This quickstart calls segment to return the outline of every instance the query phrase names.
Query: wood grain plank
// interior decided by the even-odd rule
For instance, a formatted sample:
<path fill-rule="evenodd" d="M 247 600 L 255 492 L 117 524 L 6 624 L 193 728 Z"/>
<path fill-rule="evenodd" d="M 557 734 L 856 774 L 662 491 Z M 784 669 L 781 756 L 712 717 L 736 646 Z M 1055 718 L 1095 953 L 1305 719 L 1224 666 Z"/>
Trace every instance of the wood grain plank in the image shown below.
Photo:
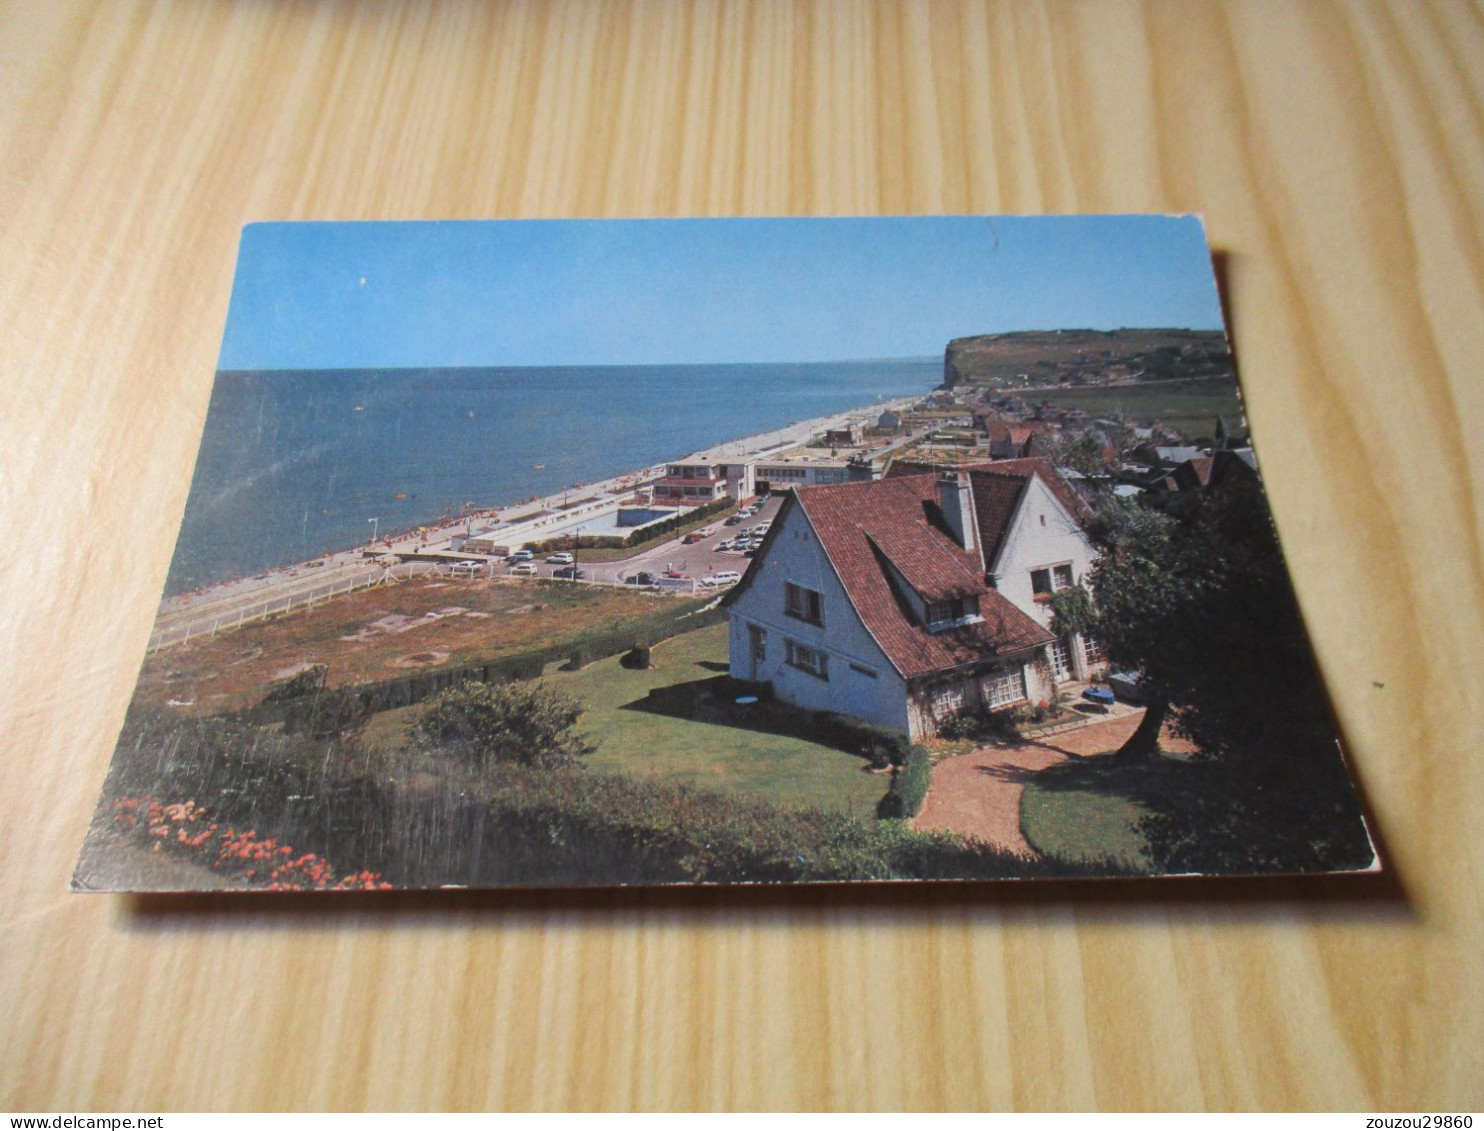
<path fill-rule="evenodd" d="M 1484 15 L 1468 2 L 747 3 L 211 4 L 196 0 L 17 0 L 0 10 L 0 530 L 0 649 L 9 683 L 0 716 L 0 1104 L 12 1109 L 411 1108 L 1478 1108 L 1484 1076 L 1484 967 L 1478 962 L 1484 873 L 1481 690 L 1484 385 Z M 939 891 L 537 894 L 343 904 L 82 898 L 64 889 L 147 637 L 204 415 L 241 224 L 259 219 L 992 212 L 1200 210 L 1223 262 L 1245 393 L 1286 546 L 1343 727 L 1396 869 L 1393 885 L 1184 885 Z"/>

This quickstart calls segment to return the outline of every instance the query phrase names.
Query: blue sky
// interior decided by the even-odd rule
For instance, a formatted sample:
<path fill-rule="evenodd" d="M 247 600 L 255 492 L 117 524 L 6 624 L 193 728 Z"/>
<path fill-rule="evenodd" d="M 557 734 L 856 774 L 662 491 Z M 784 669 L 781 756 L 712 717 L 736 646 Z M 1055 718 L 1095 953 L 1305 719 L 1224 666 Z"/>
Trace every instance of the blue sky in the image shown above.
<path fill-rule="evenodd" d="M 219 365 L 225 369 L 654 364 L 838 360 L 938 355 L 952 337 L 1027 329 L 1147 327 L 1220 329 L 1221 317 L 1202 225 L 1196 217 L 1084 216 L 1080 217 L 917 217 L 905 218 L 265 223 L 245 227 Z"/>

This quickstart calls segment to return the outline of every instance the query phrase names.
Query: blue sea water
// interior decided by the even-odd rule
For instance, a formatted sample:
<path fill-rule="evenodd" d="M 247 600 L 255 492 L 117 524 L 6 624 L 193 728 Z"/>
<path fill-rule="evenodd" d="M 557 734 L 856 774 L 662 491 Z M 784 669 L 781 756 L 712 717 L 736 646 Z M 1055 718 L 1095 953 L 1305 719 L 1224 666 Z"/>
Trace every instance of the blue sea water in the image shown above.
<path fill-rule="evenodd" d="M 366 543 L 375 517 L 382 534 L 426 525 L 466 505 L 502 506 L 676 458 L 716 444 L 894 397 L 924 393 L 942 381 L 941 359 L 930 358 L 859 362 L 645 367 L 475 368 L 410 370 L 222 371 L 217 373 L 194 476 L 166 588 L 169 595 Z"/>

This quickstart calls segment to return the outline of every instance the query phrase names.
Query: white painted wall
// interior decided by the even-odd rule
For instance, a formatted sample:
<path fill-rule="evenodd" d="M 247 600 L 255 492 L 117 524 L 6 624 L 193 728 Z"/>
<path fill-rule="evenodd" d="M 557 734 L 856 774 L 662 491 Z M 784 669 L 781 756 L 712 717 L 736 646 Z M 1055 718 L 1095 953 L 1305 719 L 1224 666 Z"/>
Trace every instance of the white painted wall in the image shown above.
<path fill-rule="evenodd" d="M 772 683 L 776 698 L 806 709 L 832 711 L 907 732 L 906 686 L 860 620 L 800 507 L 791 503 L 782 518 L 763 561 L 753 563 L 756 572 L 729 612 L 731 676 L 740 679 L 751 679 L 749 625 L 761 626 L 767 634 L 767 653 L 756 678 Z M 785 614 L 785 586 L 788 581 L 821 594 L 823 627 L 818 627 Z M 787 664 L 785 639 L 791 639 L 829 655 L 829 678 L 827 682 Z M 875 678 L 852 669 L 852 663 L 875 672 Z"/>
<path fill-rule="evenodd" d="M 1025 493 L 998 558 L 990 567 L 1000 593 L 1043 626 L 1050 627 L 1050 608 L 1034 602 L 1031 571 L 1071 562 L 1074 581 L 1081 582 L 1096 556 L 1092 545 L 1078 524 L 1039 477 L 1034 477 Z"/>

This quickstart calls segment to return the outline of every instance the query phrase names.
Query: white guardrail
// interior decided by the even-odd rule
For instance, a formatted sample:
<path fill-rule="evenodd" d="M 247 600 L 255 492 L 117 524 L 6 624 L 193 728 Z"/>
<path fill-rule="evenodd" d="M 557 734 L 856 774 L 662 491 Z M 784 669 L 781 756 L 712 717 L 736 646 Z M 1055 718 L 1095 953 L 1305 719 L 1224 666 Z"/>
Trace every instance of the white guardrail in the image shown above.
<path fill-rule="evenodd" d="M 415 576 L 419 562 L 407 565 L 367 571 L 353 576 L 306 587 L 287 594 L 269 595 L 255 601 L 245 600 L 214 612 L 204 612 L 198 616 L 191 616 L 187 610 L 178 615 L 178 622 L 153 630 L 147 650 L 152 653 L 169 646 L 185 643 L 193 638 L 207 636 L 270 616 L 308 607 L 339 595 L 374 585 L 389 579 Z"/>

